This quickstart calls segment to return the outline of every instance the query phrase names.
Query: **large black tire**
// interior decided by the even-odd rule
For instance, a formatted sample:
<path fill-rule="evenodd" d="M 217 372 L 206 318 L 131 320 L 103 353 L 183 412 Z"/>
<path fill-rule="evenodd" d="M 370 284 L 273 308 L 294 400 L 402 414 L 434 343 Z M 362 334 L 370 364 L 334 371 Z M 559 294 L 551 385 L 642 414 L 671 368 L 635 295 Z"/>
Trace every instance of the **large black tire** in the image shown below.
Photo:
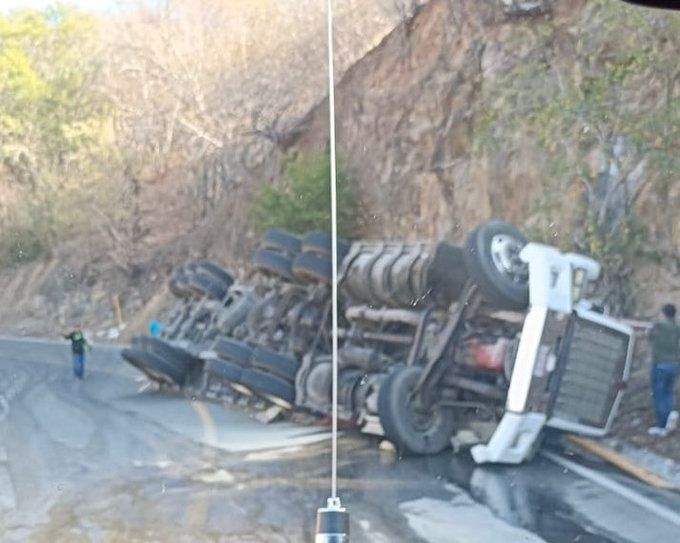
<path fill-rule="evenodd" d="M 295 404 L 295 386 L 284 380 L 271 374 L 254 369 L 249 368 L 242 371 L 241 383 L 256 394 L 265 398 L 287 409 L 292 409 Z"/>
<path fill-rule="evenodd" d="M 210 376 L 215 377 L 221 380 L 236 383 L 240 382 L 243 369 L 242 367 L 235 363 L 223 360 L 213 359 L 208 361 L 205 371 Z"/>
<path fill-rule="evenodd" d="M 302 252 L 311 252 L 330 258 L 332 254 L 332 238 L 329 233 L 318 231 L 314 231 L 306 234 L 303 239 L 301 248 Z M 337 247 L 338 253 L 338 260 L 341 262 L 349 252 L 351 246 L 345 240 L 339 239 Z"/>
<path fill-rule="evenodd" d="M 329 256 L 311 252 L 303 252 L 297 256 L 293 262 L 292 269 L 294 275 L 299 279 L 303 281 L 307 281 L 318 282 L 328 284 L 332 283 L 332 262 Z"/>
<path fill-rule="evenodd" d="M 225 298 L 228 288 L 225 288 L 222 283 L 205 272 L 197 271 L 190 275 L 188 281 L 189 285 L 197 294 L 206 296 L 214 300 L 221 300 Z"/>
<path fill-rule="evenodd" d="M 277 276 L 289 281 L 294 281 L 294 277 L 292 273 L 292 262 L 291 258 L 269 249 L 259 249 L 254 252 L 252 260 L 254 267 L 265 274 Z"/>
<path fill-rule="evenodd" d="M 189 298 L 194 294 L 188 284 L 188 272 L 186 271 L 184 265 L 174 270 L 168 281 L 169 288 L 173 294 L 179 298 Z"/>
<path fill-rule="evenodd" d="M 294 383 L 297 372 L 299 368 L 299 362 L 293 357 L 285 355 L 260 347 L 256 347 L 253 351 L 252 366 L 265 371 L 288 381 Z"/>
<path fill-rule="evenodd" d="M 484 299 L 492 305 L 501 309 L 520 310 L 527 308 L 529 297 L 528 268 L 519 258 L 519 252 L 527 242 L 525 236 L 514 226 L 499 220 L 491 220 L 479 226 L 468 235 L 464 256 L 466 268 L 470 277 L 477 285 Z"/>
<path fill-rule="evenodd" d="M 237 340 L 223 338 L 216 341 L 212 349 L 220 358 L 237 364 L 242 367 L 246 367 L 250 365 L 253 355 L 253 349 L 247 344 Z"/>
<path fill-rule="evenodd" d="M 378 410 L 380 421 L 386 436 L 401 452 L 417 454 L 436 454 L 450 446 L 450 441 L 455 429 L 455 422 L 452 409 L 436 406 L 427 411 L 419 411 L 413 402 L 411 396 L 420 376 L 422 371 L 420 367 L 397 367 L 385 379 L 380 387 L 378 399 Z"/>
<path fill-rule="evenodd" d="M 165 359 L 159 355 L 148 351 L 134 348 L 126 348 L 121 351 L 121 356 L 128 362 L 150 377 L 151 379 L 164 384 L 172 384 L 183 385 L 187 374 L 187 369 L 171 360 Z"/>
<path fill-rule="evenodd" d="M 142 336 L 134 339 L 132 344 L 138 348 L 155 354 L 166 360 L 170 361 L 178 367 L 183 368 L 185 372 L 189 370 L 199 363 L 198 359 L 188 352 L 183 349 L 176 347 L 162 339 L 149 336 Z"/>
<path fill-rule="evenodd" d="M 297 254 L 301 248 L 301 242 L 300 238 L 283 229 L 273 228 L 266 231 L 260 246 L 261 249 L 268 249 L 283 253 L 291 257 Z"/>
<path fill-rule="evenodd" d="M 198 267 L 198 262 L 194 261 L 187 261 L 189 262 L 185 262 L 179 270 L 182 273 L 187 277 L 196 271 L 197 271 Z"/>
<path fill-rule="evenodd" d="M 226 270 L 217 264 L 211 261 L 203 260 L 198 263 L 198 267 L 208 273 L 220 282 L 221 282 L 224 288 L 227 289 L 234 283 L 234 278 L 231 273 Z"/>
<path fill-rule="evenodd" d="M 183 274 L 175 274 L 169 279 L 168 283 L 168 287 L 172 294 L 178 298 L 183 299 L 191 297 L 193 293 L 188 284 L 186 278 Z"/>

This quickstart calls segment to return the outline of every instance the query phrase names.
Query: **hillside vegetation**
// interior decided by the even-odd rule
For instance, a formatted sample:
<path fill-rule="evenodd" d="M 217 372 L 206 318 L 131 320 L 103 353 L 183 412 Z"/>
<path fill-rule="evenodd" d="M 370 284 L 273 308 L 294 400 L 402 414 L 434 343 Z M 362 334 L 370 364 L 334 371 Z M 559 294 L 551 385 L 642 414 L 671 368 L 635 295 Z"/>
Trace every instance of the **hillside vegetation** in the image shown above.
<path fill-rule="evenodd" d="M 680 47 L 680 13 L 641 9 L 613 0 L 543 2 L 527 11 L 502 9 L 500 2 L 431 0 L 354 66 L 341 81 L 338 88 L 339 136 L 344 156 L 353 157 L 347 165 L 348 174 L 357 181 L 370 236 L 459 239 L 478 222 L 491 216 L 503 217 L 525 228 L 536 239 L 591 255 L 603 262 L 605 277 L 599 294 L 615 312 L 651 314 L 661 299 L 680 301 L 680 217 L 677 212 L 680 200 L 680 68 L 676 57 Z M 298 128 L 296 140 L 283 151 L 314 149 L 325 128 L 326 106 L 321 104 Z"/>
<path fill-rule="evenodd" d="M 253 224 L 249 197 L 265 181 L 275 180 L 289 160 L 269 159 L 280 138 L 326 95 L 325 4 L 309 0 L 173 0 L 163 9 L 124 10 L 106 17 L 59 6 L 44 11 L 26 10 L 0 15 L 0 265 L 8 292 L 0 319 L 8 323 L 22 318 L 29 329 L 39 330 L 41 321 L 56 324 L 83 318 L 101 327 L 111 321 L 110 294 L 120 295 L 128 314 L 136 312 L 158 291 L 172 266 L 186 257 L 212 255 L 236 265 L 247 254 Z M 379 42 L 411 8 L 393 1 L 367 2 L 351 0 L 338 7 L 337 65 L 339 74 Z"/>
<path fill-rule="evenodd" d="M 259 230 L 280 220 L 297 230 L 322 224 L 327 130 L 324 5 L 311 0 L 172 0 L 164 10 L 124 11 L 106 18 L 64 8 L 0 15 L 0 284 L 4 290 L 0 321 L 14 330 L 41 334 L 79 318 L 99 330 L 113 323 L 110 296 L 120 296 L 126 320 L 139 326 L 164 303 L 163 283 L 172 266 L 191 256 L 211 256 L 244 274 L 243 263 Z M 538 239 L 596 256 L 607 270 L 601 294 L 614 310 L 630 314 L 648 314 L 660 299 L 680 297 L 680 234 L 678 160 L 680 144 L 680 15 L 659 11 L 643 11 L 612 0 L 544 1 L 526 12 L 496 0 L 350 0 L 337 3 L 338 138 L 347 193 L 347 232 L 374 237 L 458 240 L 479 221 L 495 215 L 516 222 Z"/>

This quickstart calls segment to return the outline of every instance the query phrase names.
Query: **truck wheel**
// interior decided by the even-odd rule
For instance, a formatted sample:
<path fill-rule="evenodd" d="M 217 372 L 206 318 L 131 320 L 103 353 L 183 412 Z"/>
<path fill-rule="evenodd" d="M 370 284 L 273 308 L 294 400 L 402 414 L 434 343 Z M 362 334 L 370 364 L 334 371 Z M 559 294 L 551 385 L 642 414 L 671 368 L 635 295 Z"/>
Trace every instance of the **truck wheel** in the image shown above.
<path fill-rule="evenodd" d="M 160 383 L 183 385 L 187 372 L 187 368 L 166 359 L 154 353 L 138 349 L 123 349 L 120 354 L 124 359 L 144 373 L 152 379 Z"/>
<path fill-rule="evenodd" d="M 249 366 L 253 353 L 252 349 L 246 343 L 236 340 L 223 338 L 216 341 L 212 349 L 221 359 L 235 363 L 240 366 L 244 367 Z"/>
<path fill-rule="evenodd" d="M 293 256 L 299 252 L 301 247 L 301 242 L 300 238 L 283 229 L 273 228 L 265 232 L 260 248 L 265 249 L 269 249 L 283 253 L 289 256 Z"/>
<path fill-rule="evenodd" d="M 329 233 L 318 231 L 314 231 L 306 234 L 302 241 L 302 251 L 315 253 L 322 256 L 331 257 L 332 239 L 331 235 Z M 339 238 L 337 247 L 338 253 L 338 259 L 340 263 L 350 251 L 350 244 Z"/>
<path fill-rule="evenodd" d="M 418 367 L 401 367 L 389 374 L 380 386 L 378 398 L 378 414 L 387 439 L 393 442 L 400 451 L 418 454 L 436 454 L 448 447 L 455 428 L 455 421 L 452 409 L 443 407 L 433 407 L 429 410 L 425 410 L 418 407 L 411 396 L 420 376 L 422 369 Z"/>
<path fill-rule="evenodd" d="M 263 370 L 288 381 L 294 383 L 299 366 L 299 362 L 294 357 L 283 355 L 273 351 L 259 347 L 256 347 L 253 352 L 252 366 Z"/>
<path fill-rule="evenodd" d="M 219 379 L 228 381 L 229 382 L 239 382 L 242 374 L 242 367 L 235 363 L 217 359 L 213 359 L 208 362 L 206 369 L 206 373 Z"/>
<path fill-rule="evenodd" d="M 242 371 L 241 383 L 258 395 L 263 397 L 278 405 L 287 409 L 293 409 L 295 402 L 295 386 L 280 378 L 265 372 L 249 368 Z"/>
<path fill-rule="evenodd" d="M 520 251 L 527 243 L 527 238 L 515 227 L 500 220 L 491 220 L 479 226 L 468 235 L 465 253 L 465 264 L 471 279 L 477 284 L 483 297 L 491 304 L 499 308 L 514 310 L 524 310 L 528 304 L 529 295 L 528 278 L 528 266 L 518 258 Z"/>
<path fill-rule="evenodd" d="M 296 277 L 304 281 L 309 281 L 330 284 L 332 280 L 332 263 L 330 257 L 325 255 L 321 255 L 313 252 L 303 252 L 296 257 L 293 263 L 292 270 Z"/>
<path fill-rule="evenodd" d="M 191 288 L 200 295 L 201 294 L 215 300 L 221 300 L 227 295 L 227 290 L 222 283 L 204 272 L 199 271 L 190 276 L 188 282 Z"/>
<path fill-rule="evenodd" d="M 252 261 L 255 268 L 264 273 L 277 276 L 290 281 L 294 281 L 294 277 L 292 273 L 292 261 L 289 257 L 269 249 L 259 249 L 254 252 Z"/>
<path fill-rule="evenodd" d="M 172 294 L 178 298 L 182 299 L 190 297 L 193 293 L 188 286 L 187 280 L 183 273 L 175 273 L 170 279 L 168 283 L 168 287 Z"/>
<path fill-rule="evenodd" d="M 226 270 L 217 264 L 211 261 L 203 260 L 198 263 L 198 267 L 211 275 L 221 283 L 225 289 L 229 289 L 234 282 L 234 277 Z"/>
<path fill-rule="evenodd" d="M 186 351 L 173 345 L 162 339 L 150 336 L 141 336 L 132 344 L 138 348 L 153 353 L 165 359 L 170 361 L 179 367 L 183 367 L 187 371 L 198 363 L 196 358 Z"/>

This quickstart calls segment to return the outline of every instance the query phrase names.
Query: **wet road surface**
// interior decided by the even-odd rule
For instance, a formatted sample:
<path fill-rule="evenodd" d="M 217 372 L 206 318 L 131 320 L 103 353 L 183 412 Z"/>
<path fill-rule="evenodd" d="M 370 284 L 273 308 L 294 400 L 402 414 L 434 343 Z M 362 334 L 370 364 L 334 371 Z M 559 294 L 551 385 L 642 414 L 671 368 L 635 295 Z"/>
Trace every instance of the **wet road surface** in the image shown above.
<path fill-rule="evenodd" d="M 55 343 L 0 340 L 0 541 L 99 542 L 171 541 L 176 542 L 298 542 L 311 541 L 315 511 L 328 496 L 329 454 L 327 429 L 280 423 L 264 425 L 249 417 L 243 410 L 155 392 L 138 393 L 137 372 L 121 362 L 114 347 L 97 347 L 89 358 L 86 382 L 75 383 L 70 374 L 68 345 Z M 680 541 L 680 499 L 676 493 L 654 491 L 589 459 L 569 457 L 555 450 L 522 467 L 478 467 L 465 455 L 399 459 L 378 450 L 376 441 L 366 436 L 348 433 L 341 438 L 339 485 L 342 499 L 351 512 L 353 542 L 503 543 L 508 542 L 597 542 L 668 543 Z"/>

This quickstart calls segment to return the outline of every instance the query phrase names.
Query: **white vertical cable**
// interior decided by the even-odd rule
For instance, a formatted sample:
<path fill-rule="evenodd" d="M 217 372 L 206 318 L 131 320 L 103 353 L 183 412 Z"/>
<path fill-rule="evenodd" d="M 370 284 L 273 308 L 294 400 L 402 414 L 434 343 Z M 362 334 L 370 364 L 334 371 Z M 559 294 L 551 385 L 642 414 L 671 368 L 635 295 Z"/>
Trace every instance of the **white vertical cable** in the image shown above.
<path fill-rule="evenodd" d="M 335 105 L 334 82 L 334 55 L 333 32 L 333 0 L 327 0 L 328 59 L 329 111 L 330 157 L 331 231 L 332 240 L 331 244 L 332 256 L 332 329 L 332 454 L 331 477 L 331 495 L 333 499 L 337 498 L 337 446 L 338 392 L 338 303 L 337 281 L 338 273 L 337 250 L 337 181 L 335 135 Z"/>

